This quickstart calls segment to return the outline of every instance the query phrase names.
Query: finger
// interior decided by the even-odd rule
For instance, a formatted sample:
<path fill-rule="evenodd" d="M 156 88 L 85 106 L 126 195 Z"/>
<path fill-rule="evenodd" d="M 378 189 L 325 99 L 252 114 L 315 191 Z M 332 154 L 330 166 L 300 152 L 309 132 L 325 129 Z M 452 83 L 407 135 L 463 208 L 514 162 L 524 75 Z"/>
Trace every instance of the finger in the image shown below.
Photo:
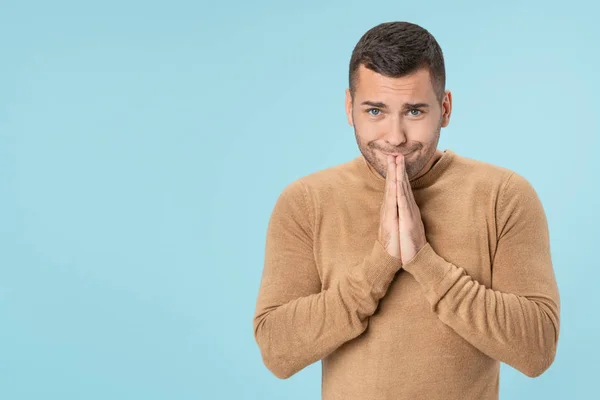
<path fill-rule="evenodd" d="M 400 213 L 406 210 L 408 206 L 407 191 L 405 177 L 403 160 L 400 160 L 400 156 L 396 161 L 396 177 L 397 187 L 398 207 L 399 213 Z"/>
<path fill-rule="evenodd" d="M 406 183 L 407 194 L 407 198 L 409 201 L 409 203 L 413 204 L 413 202 L 416 206 L 416 203 L 414 199 L 414 194 L 410 185 L 410 182 L 406 168 L 405 160 L 403 157 L 402 163 L 403 167 L 402 167 L 404 175 L 404 179 Z"/>
<path fill-rule="evenodd" d="M 417 202 L 415 199 L 415 194 L 412 189 L 410 185 L 410 180 L 408 176 L 408 171 L 406 171 L 406 166 L 404 169 L 404 173 L 406 176 L 406 183 L 408 186 L 410 194 L 410 198 L 411 202 L 414 207 L 418 208 L 417 203 Z"/>
<path fill-rule="evenodd" d="M 385 205 L 388 212 L 393 210 L 395 216 L 396 212 L 396 206 L 397 202 L 396 195 L 396 189 L 397 185 L 396 178 L 397 170 L 396 166 L 395 157 L 387 155 L 388 166 L 386 176 L 386 200 Z"/>

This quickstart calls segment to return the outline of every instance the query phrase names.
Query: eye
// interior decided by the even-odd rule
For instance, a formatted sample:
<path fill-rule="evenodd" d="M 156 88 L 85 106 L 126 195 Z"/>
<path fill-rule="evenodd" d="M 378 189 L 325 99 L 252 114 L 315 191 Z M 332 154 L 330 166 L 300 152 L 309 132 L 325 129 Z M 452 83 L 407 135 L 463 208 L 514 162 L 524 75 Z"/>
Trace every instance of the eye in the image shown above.
<path fill-rule="evenodd" d="M 381 111 L 379 109 L 375 108 L 371 108 L 367 110 L 367 113 L 370 113 L 370 115 L 375 116 L 379 115 Z M 371 111 L 377 112 L 375 113 L 371 113 Z"/>
<path fill-rule="evenodd" d="M 420 110 L 416 109 L 413 109 L 409 110 L 409 113 L 412 113 L 414 111 L 418 111 L 416 112 L 422 113 Z M 421 114 L 417 114 L 415 115 L 416 114 L 411 114 L 413 116 L 417 116 Z"/>

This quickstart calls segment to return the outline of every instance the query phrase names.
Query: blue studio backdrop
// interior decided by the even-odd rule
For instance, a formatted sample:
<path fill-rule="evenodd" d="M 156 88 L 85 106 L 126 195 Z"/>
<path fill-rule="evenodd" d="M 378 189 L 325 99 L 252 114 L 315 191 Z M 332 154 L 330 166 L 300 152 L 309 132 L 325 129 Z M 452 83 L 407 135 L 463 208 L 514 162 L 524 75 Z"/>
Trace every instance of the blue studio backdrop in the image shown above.
<path fill-rule="evenodd" d="M 530 180 L 539 195 L 548 217 L 553 262 L 561 296 L 561 332 L 555 363 L 540 377 L 531 379 L 503 363 L 499 389 L 501 399 L 600 399 L 596 375 L 598 358 L 600 262 L 596 252 L 600 235 L 598 146 L 600 97 L 598 4 L 591 1 L 424 2 L 367 1 L 120 1 L 88 2 L 0 1 L 0 347 L 0 399 L 320 399 L 321 365 L 317 362 L 284 381 L 267 371 L 253 337 L 252 319 L 262 271 L 267 223 L 277 196 L 287 184 L 309 173 L 348 161 L 359 154 L 352 128 L 347 123 L 343 104 L 351 51 L 363 32 L 382 22 L 404 19 L 429 29 L 443 48 L 453 108 L 450 125 L 442 130 L 439 148 L 512 169 Z"/>

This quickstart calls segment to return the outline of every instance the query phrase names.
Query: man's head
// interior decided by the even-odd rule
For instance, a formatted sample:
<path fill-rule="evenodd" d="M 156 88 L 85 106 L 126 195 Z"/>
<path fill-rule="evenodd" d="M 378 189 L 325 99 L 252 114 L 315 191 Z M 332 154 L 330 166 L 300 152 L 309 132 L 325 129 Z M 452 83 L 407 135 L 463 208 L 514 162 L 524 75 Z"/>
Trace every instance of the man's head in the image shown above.
<path fill-rule="evenodd" d="M 346 110 L 349 124 L 353 126 L 359 148 L 364 157 L 382 176 L 386 176 L 387 166 L 385 153 L 406 153 L 405 160 L 408 177 L 411 181 L 424 174 L 441 155 L 437 148 L 441 128 L 448 125 L 451 111 L 451 92 L 445 90 L 445 69 L 442 51 L 434 37 L 424 28 L 408 22 L 387 22 L 373 27 L 362 36 L 352 52 L 349 71 L 349 87 L 346 91 Z"/>

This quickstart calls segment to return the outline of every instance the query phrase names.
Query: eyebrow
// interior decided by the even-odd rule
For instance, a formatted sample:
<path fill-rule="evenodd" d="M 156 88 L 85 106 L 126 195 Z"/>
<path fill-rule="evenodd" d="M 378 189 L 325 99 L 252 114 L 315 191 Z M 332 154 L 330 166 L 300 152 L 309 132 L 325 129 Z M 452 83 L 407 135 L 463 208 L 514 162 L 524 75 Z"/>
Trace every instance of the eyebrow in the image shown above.
<path fill-rule="evenodd" d="M 425 103 L 404 103 L 403 105 L 403 109 L 425 108 L 429 108 L 429 104 Z M 361 105 L 365 105 L 383 109 L 387 109 L 388 108 L 386 104 L 381 102 L 366 101 L 362 101 Z"/>

